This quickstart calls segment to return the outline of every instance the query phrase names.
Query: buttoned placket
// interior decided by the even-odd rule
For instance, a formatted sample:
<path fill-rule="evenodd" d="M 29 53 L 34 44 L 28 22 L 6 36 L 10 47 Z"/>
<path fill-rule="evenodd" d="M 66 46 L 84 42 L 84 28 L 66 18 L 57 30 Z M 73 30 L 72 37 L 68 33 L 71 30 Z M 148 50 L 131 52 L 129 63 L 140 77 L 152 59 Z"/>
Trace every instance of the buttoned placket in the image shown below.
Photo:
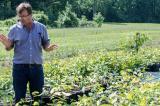
<path fill-rule="evenodd" d="M 32 54 L 32 48 L 33 50 L 32 46 L 33 48 L 32 43 L 32 37 L 33 25 L 32 28 L 29 30 L 26 29 L 28 33 L 29 39 L 29 63 L 32 64 L 33 55 Z M 30 67 L 31 69 L 31 66 Z"/>
<path fill-rule="evenodd" d="M 32 28 L 30 31 L 26 31 L 28 32 L 29 40 L 29 63 L 32 64 L 32 55 L 33 57 L 32 52 Z M 31 66 L 30 65 L 30 67 L 31 67 Z"/>
<path fill-rule="evenodd" d="M 31 35 L 29 33 L 29 44 L 30 48 L 29 46 L 30 52 L 29 51 L 30 55 L 30 59 L 29 57 L 30 61 L 29 59 L 31 65 L 32 55 L 32 44 Z"/>

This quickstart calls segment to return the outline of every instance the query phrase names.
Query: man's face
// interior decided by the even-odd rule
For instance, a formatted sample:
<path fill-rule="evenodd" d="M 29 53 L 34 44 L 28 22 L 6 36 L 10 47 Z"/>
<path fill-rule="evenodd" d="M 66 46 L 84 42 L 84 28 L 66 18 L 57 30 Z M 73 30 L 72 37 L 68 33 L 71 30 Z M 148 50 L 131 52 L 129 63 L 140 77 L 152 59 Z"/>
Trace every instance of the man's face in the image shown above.
<path fill-rule="evenodd" d="M 24 12 L 23 10 L 21 14 L 18 14 L 19 20 L 25 25 L 27 25 L 32 22 L 32 15 L 27 12 L 27 10 L 24 10 Z"/>

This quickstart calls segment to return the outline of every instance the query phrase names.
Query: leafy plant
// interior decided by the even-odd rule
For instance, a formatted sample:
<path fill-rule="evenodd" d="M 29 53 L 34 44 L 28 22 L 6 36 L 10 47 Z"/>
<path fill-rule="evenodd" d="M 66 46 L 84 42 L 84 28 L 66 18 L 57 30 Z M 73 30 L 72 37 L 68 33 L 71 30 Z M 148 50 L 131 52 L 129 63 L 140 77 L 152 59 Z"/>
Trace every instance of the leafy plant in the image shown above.
<path fill-rule="evenodd" d="M 133 50 L 134 52 L 138 52 L 140 49 L 145 43 L 145 42 L 149 40 L 149 37 L 145 34 L 144 34 L 137 32 L 133 37 L 129 38 L 127 38 L 129 39 L 125 41 L 121 41 L 121 44 L 120 44 L 122 48 L 124 48 L 128 50 Z"/>
<path fill-rule="evenodd" d="M 77 27 L 79 23 L 78 24 L 78 19 L 76 14 L 72 11 L 72 7 L 68 2 L 65 8 L 65 10 L 60 13 L 59 14 L 57 22 L 56 20 L 57 25 L 59 28 L 62 27 Z"/>
<path fill-rule="evenodd" d="M 94 15 L 93 20 L 99 28 L 100 27 L 101 27 L 104 20 L 104 18 L 100 12 L 99 12 L 95 14 Z"/>
<path fill-rule="evenodd" d="M 46 25 L 49 23 L 49 20 L 47 15 L 45 14 L 43 13 L 45 12 L 40 12 L 33 14 L 33 18 L 37 21 L 42 23 Z"/>

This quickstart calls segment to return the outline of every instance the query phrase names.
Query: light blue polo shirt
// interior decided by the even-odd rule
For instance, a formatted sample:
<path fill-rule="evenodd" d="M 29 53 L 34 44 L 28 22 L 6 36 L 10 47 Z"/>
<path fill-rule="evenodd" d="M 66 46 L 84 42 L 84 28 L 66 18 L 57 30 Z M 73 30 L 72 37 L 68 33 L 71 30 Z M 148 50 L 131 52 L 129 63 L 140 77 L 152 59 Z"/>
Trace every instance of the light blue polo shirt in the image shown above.
<path fill-rule="evenodd" d="M 14 52 L 13 63 L 18 64 L 41 64 L 43 63 L 42 54 L 42 50 L 46 45 L 50 44 L 50 40 L 48 35 L 46 27 L 43 24 L 36 21 L 33 21 L 33 24 L 31 30 L 28 30 L 21 22 L 17 22 L 17 24 L 13 25 L 10 29 L 8 36 L 8 39 L 12 41 L 10 42 L 14 42 L 13 43 Z"/>

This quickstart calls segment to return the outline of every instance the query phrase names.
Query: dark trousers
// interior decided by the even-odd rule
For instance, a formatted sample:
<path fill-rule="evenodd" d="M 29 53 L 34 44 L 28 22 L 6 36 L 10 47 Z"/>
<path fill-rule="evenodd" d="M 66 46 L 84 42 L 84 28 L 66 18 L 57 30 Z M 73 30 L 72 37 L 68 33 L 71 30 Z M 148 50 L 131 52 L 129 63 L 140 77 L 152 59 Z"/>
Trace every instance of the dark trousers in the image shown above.
<path fill-rule="evenodd" d="M 13 78 L 13 85 L 15 93 L 15 103 L 16 103 L 20 101 L 20 99 L 25 98 L 26 94 L 27 87 L 27 83 L 29 82 L 29 86 L 31 98 L 33 96 L 32 93 L 32 92 L 37 91 L 40 93 L 42 93 L 42 91 L 44 83 L 44 78 L 43 67 L 42 65 L 32 64 L 13 64 L 13 70 L 12 74 Z"/>

